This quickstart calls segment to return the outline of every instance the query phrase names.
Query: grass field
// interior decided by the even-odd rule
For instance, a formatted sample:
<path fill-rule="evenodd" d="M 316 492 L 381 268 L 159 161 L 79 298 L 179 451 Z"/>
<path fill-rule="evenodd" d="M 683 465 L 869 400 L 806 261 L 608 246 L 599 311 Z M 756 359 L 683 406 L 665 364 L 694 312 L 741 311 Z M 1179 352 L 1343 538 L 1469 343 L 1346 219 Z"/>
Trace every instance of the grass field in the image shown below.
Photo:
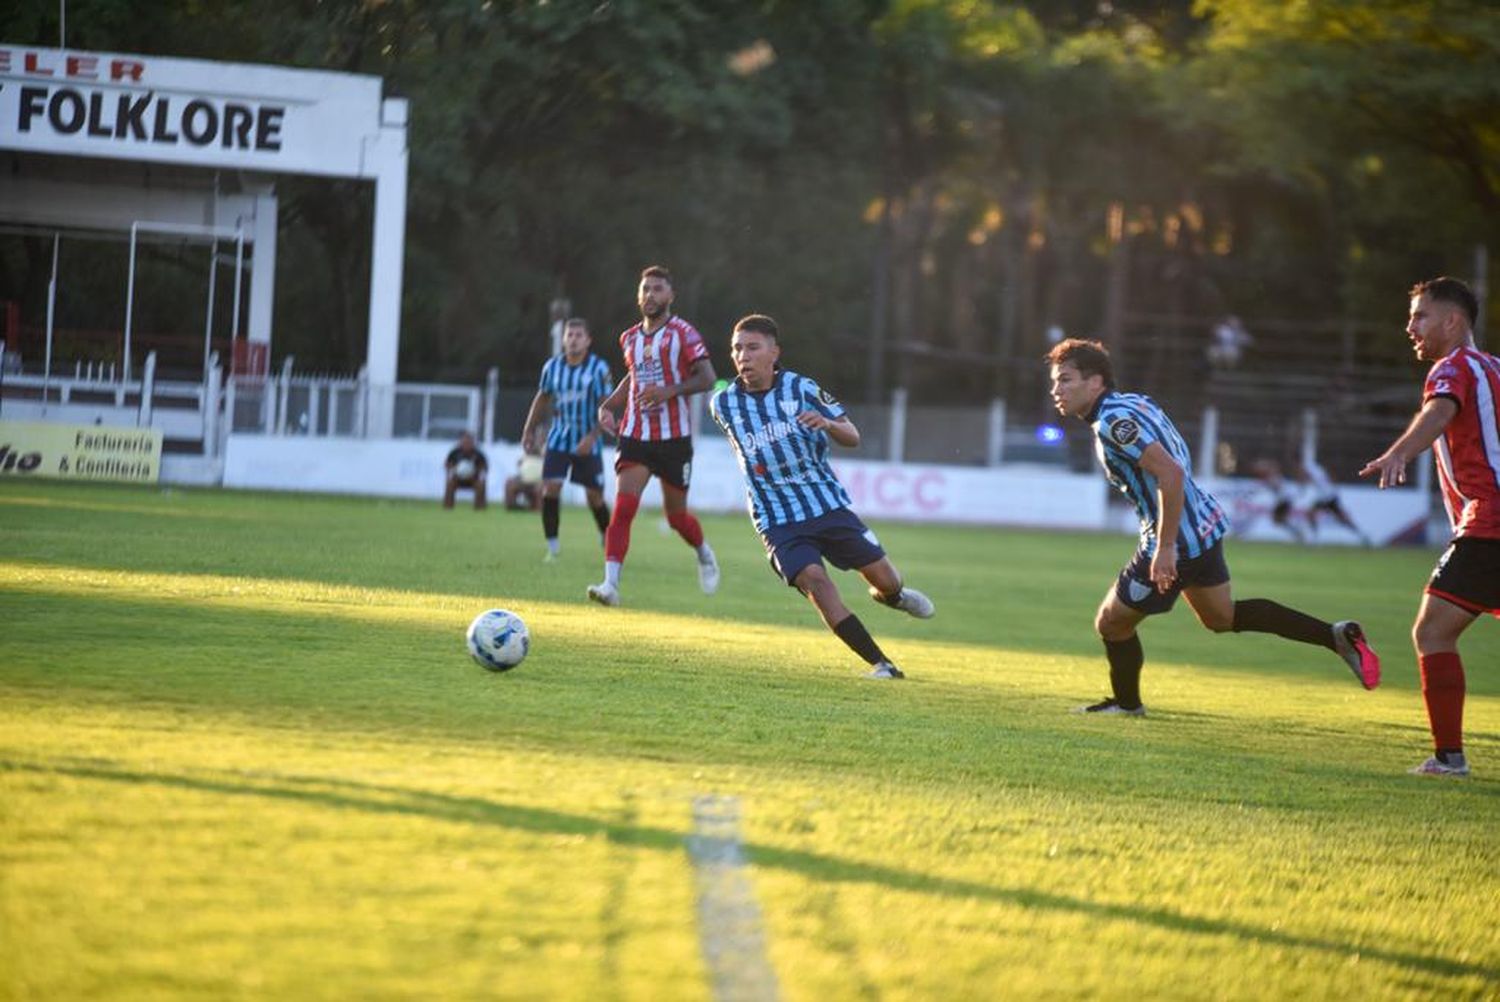
<path fill-rule="evenodd" d="M 52 485 L 0 481 L 0 997 L 8 999 L 372 999 L 439 998 L 706 999 L 716 996 L 699 907 L 691 838 L 696 797 L 734 796 L 764 952 L 782 999 L 1190 998 L 1195 999 L 1495 998 L 1500 988 L 1500 623 L 1481 621 L 1467 636 L 1469 782 L 1405 776 L 1429 748 L 1407 629 L 1434 554 L 1230 544 L 1238 596 L 1268 595 L 1327 618 L 1360 617 L 1386 662 L 1386 685 L 1366 694 L 1333 654 L 1259 635 L 1211 636 L 1183 608 L 1145 628 L 1147 719 L 1082 719 L 1065 711 L 1108 691 L 1091 612 L 1133 544 L 1124 537 L 881 525 L 892 558 L 939 606 L 927 623 L 874 607 L 843 577 L 845 595 L 911 678 L 873 683 L 801 599 L 772 578 L 745 518 L 704 520 L 725 569 L 719 596 L 698 594 L 689 551 L 648 513 L 638 521 L 620 610 L 585 605 L 583 587 L 599 577 L 599 550 L 586 511 L 564 510 L 564 561 L 545 566 L 536 516 L 368 500 Z M 484 673 L 463 652 L 463 627 L 491 605 L 517 610 L 532 628 L 532 656 L 508 675 Z"/>

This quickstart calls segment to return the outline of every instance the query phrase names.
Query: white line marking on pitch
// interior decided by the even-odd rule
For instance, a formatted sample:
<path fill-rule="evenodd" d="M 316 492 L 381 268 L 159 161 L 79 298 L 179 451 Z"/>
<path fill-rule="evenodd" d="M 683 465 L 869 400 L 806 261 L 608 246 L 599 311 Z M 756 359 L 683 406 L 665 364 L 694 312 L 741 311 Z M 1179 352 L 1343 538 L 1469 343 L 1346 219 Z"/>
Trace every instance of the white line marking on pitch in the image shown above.
<path fill-rule="evenodd" d="M 735 796 L 696 796 L 693 806 L 694 829 L 687 846 L 695 871 L 700 946 L 711 977 L 715 1002 L 775 1002 L 778 996 L 776 976 L 767 959 L 765 938 L 760 912 L 751 887 L 739 832 L 740 804 Z"/>

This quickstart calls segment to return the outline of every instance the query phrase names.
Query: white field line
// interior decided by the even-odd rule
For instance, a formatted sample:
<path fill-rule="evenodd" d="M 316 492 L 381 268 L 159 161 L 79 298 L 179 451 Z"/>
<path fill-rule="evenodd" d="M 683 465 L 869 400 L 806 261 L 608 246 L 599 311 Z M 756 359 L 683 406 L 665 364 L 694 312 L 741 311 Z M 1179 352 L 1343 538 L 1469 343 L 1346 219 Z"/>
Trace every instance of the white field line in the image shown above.
<path fill-rule="evenodd" d="M 686 844 L 695 870 L 700 947 L 711 977 L 714 1002 L 775 1002 L 778 996 L 776 977 L 766 955 L 765 937 L 759 909 L 751 887 L 739 832 L 739 801 L 732 796 L 696 796 L 693 807 L 694 829 Z"/>

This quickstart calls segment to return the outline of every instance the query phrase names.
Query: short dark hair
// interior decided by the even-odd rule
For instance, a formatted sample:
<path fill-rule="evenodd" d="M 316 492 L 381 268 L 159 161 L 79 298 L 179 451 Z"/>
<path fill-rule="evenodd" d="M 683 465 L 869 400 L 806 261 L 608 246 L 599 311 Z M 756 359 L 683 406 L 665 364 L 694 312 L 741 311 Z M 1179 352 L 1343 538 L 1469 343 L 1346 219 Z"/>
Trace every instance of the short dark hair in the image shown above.
<path fill-rule="evenodd" d="M 586 319 L 578 316 L 566 318 L 564 325 L 566 329 L 568 327 L 579 326 L 583 327 L 585 331 L 589 331 L 589 325 Z"/>
<path fill-rule="evenodd" d="M 1105 389 L 1115 389 L 1115 382 L 1112 361 L 1107 348 L 1101 341 L 1069 338 L 1058 343 L 1043 357 L 1051 366 L 1073 365 L 1083 377 L 1102 376 Z"/>
<path fill-rule="evenodd" d="M 669 285 L 673 285 L 673 280 L 670 271 L 666 267 L 659 265 L 651 265 L 642 270 L 640 277 L 642 281 L 649 277 L 659 278 L 664 280 Z"/>
<path fill-rule="evenodd" d="M 1477 325 L 1479 308 L 1477 297 L 1468 285 L 1459 279 L 1444 276 L 1417 283 L 1412 288 L 1409 295 L 1413 298 L 1425 294 L 1432 300 L 1457 306 L 1463 310 L 1472 329 Z"/>
<path fill-rule="evenodd" d="M 737 332 L 742 331 L 756 332 L 767 336 L 773 340 L 779 341 L 779 332 L 777 324 L 770 316 L 759 314 L 750 314 L 737 321 L 733 329 Z"/>

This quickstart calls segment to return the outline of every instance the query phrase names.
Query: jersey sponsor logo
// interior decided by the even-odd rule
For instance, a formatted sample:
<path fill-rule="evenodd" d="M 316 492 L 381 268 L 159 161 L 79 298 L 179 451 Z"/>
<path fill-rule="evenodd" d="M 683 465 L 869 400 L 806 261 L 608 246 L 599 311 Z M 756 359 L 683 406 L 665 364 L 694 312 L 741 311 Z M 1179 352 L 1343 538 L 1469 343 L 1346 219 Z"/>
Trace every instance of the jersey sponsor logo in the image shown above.
<path fill-rule="evenodd" d="M 665 382 L 664 368 L 659 357 L 649 355 L 639 359 L 634 367 L 635 382 L 637 386 L 642 388 L 652 385 L 659 385 Z"/>
<path fill-rule="evenodd" d="M 756 454 L 766 449 L 771 445 L 796 433 L 798 426 L 793 422 L 773 421 L 752 434 L 745 434 L 742 430 L 740 438 L 744 452 L 751 454 Z"/>
<path fill-rule="evenodd" d="M 1128 446 L 1139 438 L 1141 429 L 1139 423 L 1129 418 L 1123 418 L 1116 421 L 1110 426 L 1109 433 L 1111 440 L 1121 446 Z"/>

